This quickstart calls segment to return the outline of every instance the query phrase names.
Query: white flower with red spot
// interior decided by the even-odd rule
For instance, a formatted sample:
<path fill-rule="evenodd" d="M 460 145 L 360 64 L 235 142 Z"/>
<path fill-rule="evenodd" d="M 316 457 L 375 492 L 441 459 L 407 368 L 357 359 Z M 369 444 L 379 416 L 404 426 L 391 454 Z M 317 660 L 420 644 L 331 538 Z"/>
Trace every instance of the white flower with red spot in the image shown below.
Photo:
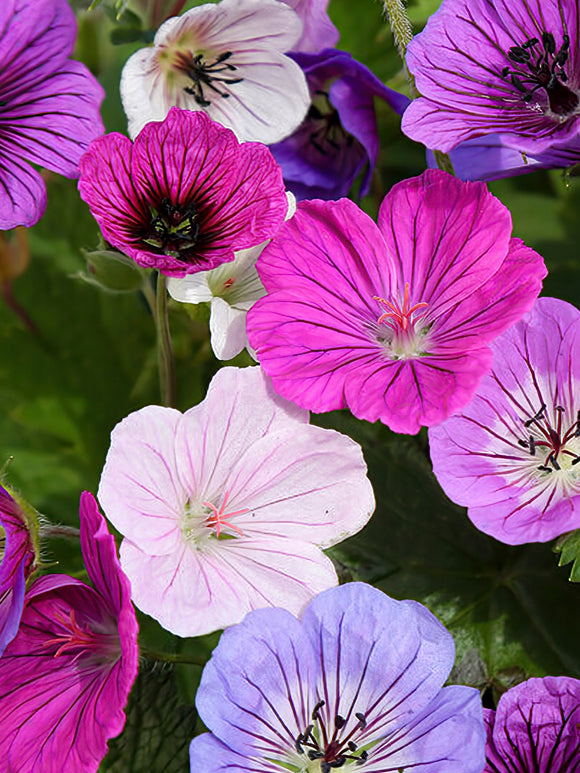
<path fill-rule="evenodd" d="M 297 614 L 317 593 L 338 583 L 331 560 L 321 551 L 360 530 L 374 510 L 374 498 L 359 445 L 344 435 L 308 424 L 308 413 L 276 395 L 259 367 L 239 369 L 223 367 L 212 380 L 205 401 L 185 412 L 151 405 L 128 416 L 113 430 L 110 448 L 100 482 L 99 499 L 108 518 L 125 537 L 120 549 L 122 566 L 132 583 L 134 603 L 172 632 L 182 636 L 197 636 L 239 622 L 249 610 L 269 606 L 282 606 Z"/>
<path fill-rule="evenodd" d="M 301 37 L 303 28 L 302 20 L 289 6 L 277 0 L 223 0 L 216 4 L 203 4 L 179 16 L 168 19 L 158 30 L 152 48 L 141 49 L 129 59 L 123 70 L 120 88 L 123 105 L 128 118 L 130 136 L 135 137 L 148 122 L 163 120 L 172 106 L 195 111 L 205 110 L 212 119 L 233 130 L 241 141 L 277 142 L 289 135 L 300 125 L 311 103 L 305 77 L 300 67 L 283 53 L 291 50 Z"/>

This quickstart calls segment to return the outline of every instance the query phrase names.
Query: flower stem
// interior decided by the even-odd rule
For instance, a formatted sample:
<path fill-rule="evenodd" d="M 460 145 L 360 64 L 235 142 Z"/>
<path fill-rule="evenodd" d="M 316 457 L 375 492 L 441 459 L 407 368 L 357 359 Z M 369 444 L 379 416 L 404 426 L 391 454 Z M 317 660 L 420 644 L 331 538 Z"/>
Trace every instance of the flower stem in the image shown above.
<path fill-rule="evenodd" d="M 173 351 L 168 318 L 167 287 L 167 277 L 159 272 L 157 278 L 157 293 L 155 309 L 155 321 L 157 333 L 157 346 L 161 401 L 164 406 L 175 407 L 175 375 Z"/>
<path fill-rule="evenodd" d="M 407 47 L 413 36 L 411 24 L 406 14 L 404 4 L 402 0 L 383 0 L 384 11 L 389 21 L 391 28 L 401 59 L 404 61 Z"/>
<path fill-rule="evenodd" d="M 80 537 L 80 530 L 77 528 L 65 525 L 48 523 L 42 523 L 40 530 L 40 536 L 50 538 L 61 538 L 73 540 L 77 541 Z"/>
<path fill-rule="evenodd" d="M 453 165 L 449 155 L 438 150 L 434 150 L 433 153 L 434 157 L 439 169 L 447 172 L 450 174 L 455 175 Z"/>
<path fill-rule="evenodd" d="M 174 653 L 168 653 L 150 649 L 146 647 L 140 646 L 140 653 L 144 658 L 161 662 L 174 663 L 180 663 L 205 667 L 207 660 L 184 654 Z"/>

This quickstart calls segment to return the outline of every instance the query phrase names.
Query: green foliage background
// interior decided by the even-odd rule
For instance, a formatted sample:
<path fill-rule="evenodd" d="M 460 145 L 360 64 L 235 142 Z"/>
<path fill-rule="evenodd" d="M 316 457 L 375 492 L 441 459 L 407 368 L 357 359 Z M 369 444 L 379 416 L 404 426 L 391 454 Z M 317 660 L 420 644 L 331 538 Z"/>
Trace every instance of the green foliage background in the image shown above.
<path fill-rule="evenodd" d="M 98 229 L 76 191 L 76 182 L 49 176 L 47 214 L 29 233 L 31 264 L 11 285 L 21 312 L 0 301 L 0 466 L 6 462 L 3 479 L 53 522 L 78 526 L 78 498 L 82 489 L 96 490 L 113 426 L 131 411 L 158 401 L 154 324 L 141 292 L 108 293 L 86 281 L 87 269 L 82 251 L 98 247 Z M 377 512 L 362 533 L 331 551 L 343 580 L 366 579 L 397 598 L 415 598 L 425 603 L 449 627 L 457 643 L 457 664 L 451 679 L 480 687 L 488 706 L 509 686 L 531 675 L 564 674 L 580 677 L 580 586 L 569 583 L 569 569 L 557 567 L 558 559 L 550 545 L 507 547 L 475 531 L 463 510 L 447 501 L 432 475 L 425 434 L 409 439 L 341 412 L 312 419 L 351 435 L 363 445 L 377 499 Z M 143 647 L 178 655 L 195 663 L 173 667 L 145 661 L 132 695 L 125 734 L 110 744 L 111 753 L 102 765 L 102 771 L 187 771 L 187 741 L 203 728 L 196 721 L 193 700 L 201 669 L 219 636 L 179 641 L 141 615 Z M 557 296 L 580 306 L 580 221 L 580 183 L 572 176 L 553 170 L 493 183 L 490 188 L 513 212 L 514 233 L 543 255 L 550 270 L 543 294 Z M 98 75 L 107 92 L 103 113 L 108 131 L 126 130 L 117 88 L 122 64 L 143 42 L 112 44 L 110 40 L 134 40 L 142 34 L 131 8 L 118 21 L 106 2 L 89 14 L 86 3 L 78 2 L 79 38 L 76 54 Z M 341 45 L 394 88 L 406 89 L 400 62 L 378 1 L 355 0 L 331 0 L 329 11 L 341 32 Z M 178 407 L 184 410 L 203 399 L 209 381 L 219 366 L 209 347 L 206 308 L 171 305 L 171 321 L 178 371 Z M 398 118 L 380 107 L 381 154 L 371 193 L 362 204 L 373 215 L 384 194 L 398 180 L 418 174 L 425 168 L 424 150 L 400 134 Z M 75 543 L 55 539 L 44 545 L 44 558 L 49 570 L 83 574 L 80 553 Z M 418 30 L 438 5 L 437 0 L 410 1 L 409 15 Z M 571 561 L 580 553 L 580 541 L 576 536 L 564 555 Z M 23 310 L 34 325 L 24 324 Z"/>

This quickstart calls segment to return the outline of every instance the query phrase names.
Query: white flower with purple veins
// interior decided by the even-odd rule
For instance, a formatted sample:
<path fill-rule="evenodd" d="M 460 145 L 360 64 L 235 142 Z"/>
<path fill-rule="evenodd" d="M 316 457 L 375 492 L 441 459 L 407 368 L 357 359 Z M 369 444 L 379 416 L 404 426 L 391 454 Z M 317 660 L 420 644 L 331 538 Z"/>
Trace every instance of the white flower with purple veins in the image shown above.
<path fill-rule="evenodd" d="M 205 110 L 212 119 L 233 130 L 241 141 L 255 141 L 267 144 L 279 141 L 293 132 L 303 120 L 310 103 L 309 91 L 301 68 L 283 52 L 291 50 L 302 34 L 302 21 L 288 5 L 277 0 L 222 0 L 216 4 L 205 4 L 192 9 L 181 16 L 168 19 L 158 30 L 152 47 L 137 51 L 124 66 L 120 86 L 122 102 L 128 118 L 130 136 L 135 137 L 148 122 L 163 120 L 172 106 L 193 110 Z"/>
<path fill-rule="evenodd" d="M 203 402 L 183 414 L 171 408 L 148 406 L 128 416 L 113 431 L 98 496 L 107 517 L 125 537 L 120 548 L 121 564 L 132 583 L 134 604 L 179 636 L 197 636 L 239 622 L 248 611 L 265 606 L 282 606 L 297 614 L 317 592 L 338 584 L 335 569 L 321 548 L 329 547 L 360 530 L 374 511 L 374 498 L 360 447 L 344 434 L 308 425 L 308 413 L 276 395 L 259 367 L 241 369 L 225 367 L 214 376 Z"/>
<path fill-rule="evenodd" d="M 246 330 L 246 317 L 249 310 L 266 292 L 255 267 L 258 258 L 269 240 L 253 248 L 237 251 L 233 261 L 223 264 L 212 270 L 182 277 L 170 277 L 167 285 L 170 295 L 179 302 L 194 304 L 210 302 L 210 323 L 211 345 L 215 356 L 221 360 L 230 360 L 246 347 L 255 360 L 255 353 L 248 344 Z M 287 192 L 288 202 L 287 221 L 296 211 L 296 201 L 292 193 Z"/>
<path fill-rule="evenodd" d="M 492 371 L 484 377 L 472 401 L 459 413 L 429 431 L 429 440 L 435 475 L 448 496 L 457 503 L 468 507 L 468 515 L 479 529 L 508 544 L 548 541 L 566 532 L 580 527 L 580 374 L 580 312 L 568 303 L 554 298 L 540 298 L 530 313 L 496 339 L 492 346 L 494 356 Z"/>
<path fill-rule="evenodd" d="M 210 731 L 193 739 L 190 749 L 191 772 L 202 773 L 332 773 L 336 768 L 345 773 L 482 773 L 485 737 L 480 696 L 476 689 L 455 685 L 443 687 L 454 661 L 454 644 L 451 635 L 425 607 L 413 601 L 397 601 L 364 583 L 349 583 L 320 594 L 307 606 L 299 620 L 283 609 L 264 609 L 252 613 L 240 624 L 225 632 L 203 673 L 196 699 L 199 716 Z"/>

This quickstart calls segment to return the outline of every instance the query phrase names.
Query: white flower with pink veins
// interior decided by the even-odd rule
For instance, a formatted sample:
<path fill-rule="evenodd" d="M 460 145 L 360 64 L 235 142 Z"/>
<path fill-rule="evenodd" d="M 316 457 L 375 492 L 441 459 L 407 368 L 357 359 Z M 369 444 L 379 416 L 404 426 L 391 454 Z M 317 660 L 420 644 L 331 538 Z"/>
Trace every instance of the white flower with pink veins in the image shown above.
<path fill-rule="evenodd" d="M 301 19 L 290 6 L 277 0 L 222 0 L 218 3 L 198 6 L 178 17 L 169 18 L 157 31 L 152 47 L 138 50 L 127 62 L 123 70 L 120 87 L 123 106 L 128 118 L 129 135 L 134 138 L 149 121 L 162 121 L 172 106 L 193 110 L 205 110 L 212 119 L 233 130 L 240 141 L 256 141 L 268 144 L 278 142 L 293 132 L 303 120 L 310 104 L 310 95 L 302 69 L 286 55 L 302 36 L 303 26 Z"/>
<path fill-rule="evenodd" d="M 131 582 L 133 603 L 171 632 L 181 636 L 198 636 L 239 622 L 250 610 L 269 606 L 284 607 L 296 615 L 318 592 L 338 584 L 335 568 L 323 551 L 360 530 L 374 512 L 374 497 L 360 446 L 344 434 L 308 424 L 308 413 L 277 395 L 259 367 L 240 368 L 224 367 L 214 376 L 204 400 L 183 414 L 171 408 L 149 406 L 129 415 L 114 429 L 97 496 L 107 517 L 124 538 L 120 549 L 121 565 Z"/>

